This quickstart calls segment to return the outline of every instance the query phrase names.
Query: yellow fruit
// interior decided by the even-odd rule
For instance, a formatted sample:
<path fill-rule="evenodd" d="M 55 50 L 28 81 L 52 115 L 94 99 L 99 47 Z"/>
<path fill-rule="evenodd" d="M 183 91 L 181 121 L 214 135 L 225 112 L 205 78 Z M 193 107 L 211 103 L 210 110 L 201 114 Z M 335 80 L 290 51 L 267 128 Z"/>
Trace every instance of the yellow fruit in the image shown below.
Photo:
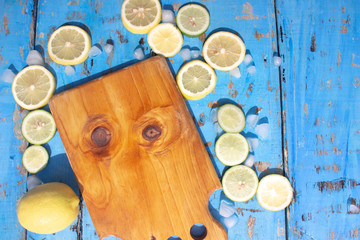
<path fill-rule="evenodd" d="M 79 199 L 72 189 L 64 183 L 48 183 L 46 184 L 40 185 L 32 189 L 22 197 L 17 208 L 17 214 L 20 224 L 26 229 L 32 232 L 40 234 L 49 234 L 57 232 L 66 228 L 77 218 L 79 209 L 78 205 L 79 203 Z"/>
<path fill-rule="evenodd" d="M 66 25 L 57 29 L 50 37 L 48 44 L 48 51 L 49 55 L 53 61 L 59 64 L 64 65 L 74 65 L 79 64 L 85 61 L 88 57 L 88 52 L 91 47 L 91 39 L 88 33 L 81 28 L 76 26 Z"/>
<path fill-rule="evenodd" d="M 125 0 L 122 5 L 121 12 L 121 16 L 122 22 L 126 29 L 135 34 L 145 34 L 149 32 L 153 28 L 158 25 L 161 19 L 161 6 L 159 0 Z"/>

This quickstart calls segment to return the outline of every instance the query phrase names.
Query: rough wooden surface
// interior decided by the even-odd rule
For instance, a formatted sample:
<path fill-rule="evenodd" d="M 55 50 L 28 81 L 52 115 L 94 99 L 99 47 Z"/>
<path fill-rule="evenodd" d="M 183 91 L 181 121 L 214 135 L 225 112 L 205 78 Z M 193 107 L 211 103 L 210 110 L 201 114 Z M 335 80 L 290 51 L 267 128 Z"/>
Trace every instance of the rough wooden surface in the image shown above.
<path fill-rule="evenodd" d="M 207 237 L 211 239 L 227 239 L 226 231 L 211 215 L 207 206 L 211 194 L 216 190 L 221 188 L 221 184 L 183 99 L 177 88 L 165 58 L 157 56 L 105 76 L 81 86 L 56 95 L 50 100 L 50 108 L 53 115 L 72 167 L 78 180 L 83 197 L 88 208 L 98 235 L 102 238 L 112 235 L 125 239 L 166 239 L 174 235 L 184 239 L 191 239 L 190 230 L 195 223 L 203 223 L 207 229 Z"/>
<path fill-rule="evenodd" d="M 227 28 L 240 34 L 253 57 L 257 72 L 254 76 L 247 74 L 245 64 L 240 64 L 241 78 L 237 80 L 226 72 L 217 72 L 218 82 L 214 91 L 202 100 L 185 102 L 197 123 L 197 127 L 220 180 L 225 168 L 214 156 L 214 144 L 216 137 L 210 114 L 211 108 L 223 99 L 232 100 L 242 105 L 245 113 L 254 107 L 259 111 L 259 117 L 268 119 L 270 126 L 269 138 L 261 141 L 254 153 L 256 171 L 260 177 L 274 170 L 284 170 L 290 178 L 295 190 L 295 199 L 288 211 L 270 212 L 263 210 L 254 199 L 246 203 L 236 204 L 238 223 L 227 231 L 230 239 L 359 239 L 360 226 L 358 222 L 359 214 L 350 212 L 350 205 L 359 206 L 360 199 L 359 180 L 359 83 L 360 68 L 359 35 L 359 4 L 357 0 L 343 1 L 309 1 L 261 0 L 257 1 L 235 0 L 198 0 L 208 8 L 211 18 L 210 28 L 203 37 L 192 39 L 184 37 L 184 45 L 201 48 L 203 40 L 216 29 Z M 142 45 L 148 58 L 151 52 L 146 42 L 146 35 L 134 35 L 126 30 L 120 20 L 121 0 L 71 0 L 64 2 L 44 0 L 0 0 L 0 76 L 12 63 L 18 70 L 23 69 L 28 51 L 36 45 L 38 49 L 43 50 L 48 67 L 56 73 L 58 92 L 98 77 L 104 72 L 108 72 L 136 62 L 132 54 L 136 46 Z M 70 227 L 54 235 L 39 235 L 24 231 L 18 224 L 15 213 L 15 201 L 26 191 L 25 182 L 26 172 L 21 169 L 21 149 L 25 146 L 19 135 L 14 134 L 21 124 L 20 109 L 16 107 L 10 91 L 10 84 L 0 82 L 0 125 L 1 169 L 0 206 L 0 234 L 8 239 L 48 240 L 53 239 L 98 239 L 86 205 L 82 202 L 79 217 Z M 75 67 L 76 73 L 71 76 L 64 75 L 64 67 L 51 62 L 46 49 L 47 41 L 53 30 L 67 22 L 84 23 L 90 30 L 93 42 L 103 46 L 110 39 L 114 42 L 115 50 L 113 55 L 102 54 Z M 65 181 L 79 194 L 78 187 L 71 169 L 58 133 L 47 146 L 51 154 L 48 167 L 38 174 L 43 181 Z M 181 56 L 177 55 L 169 59 L 174 75 L 183 63 Z M 162 2 L 163 7 L 177 9 L 187 1 L 174 1 L 166 0 Z M 218 190 L 210 199 L 210 206 L 218 209 L 222 194 Z M 272 57 L 278 50 L 284 61 L 280 69 L 273 66 Z M 244 133 L 255 132 L 250 128 L 246 128 Z"/>

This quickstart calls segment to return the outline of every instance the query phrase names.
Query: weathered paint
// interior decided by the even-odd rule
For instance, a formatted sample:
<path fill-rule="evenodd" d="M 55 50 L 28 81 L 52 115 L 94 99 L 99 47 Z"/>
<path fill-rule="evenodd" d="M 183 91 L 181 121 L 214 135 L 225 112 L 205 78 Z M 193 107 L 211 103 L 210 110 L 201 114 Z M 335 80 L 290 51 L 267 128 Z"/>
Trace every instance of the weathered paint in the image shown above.
<path fill-rule="evenodd" d="M 1 153 L 0 162 L 0 233 L 1 239 L 25 239 L 26 232 L 20 225 L 17 219 L 16 212 L 17 203 L 26 191 L 26 172 L 22 166 L 21 161 L 21 152 L 23 152 L 27 145 L 20 132 L 20 126 L 23 115 L 23 111 L 15 102 L 11 93 L 11 84 L 0 81 L 0 155 Z M 23 60 L 23 55 L 29 52 L 32 40 L 30 37 L 31 33 L 32 16 L 31 12 L 33 7 L 32 2 L 13 3 L 13 1 L 0 1 L 0 77 L 8 67 L 14 69 L 21 70 L 26 64 Z M 19 52 L 19 46 L 21 46 L 21 52 Z"/>
<path fill-rule="evenodd" d="M 349 214 L 349 207 L 353 198 L 358 203 L 360 199 L 359 154 L 359 146 L 360 136 L 357 132 L 360 125 L 359 103 L 360 97 L 360 90 L 356 85 L 356 78 L 360 75 L 360 71 L 356 66 L 359 62 L 356 56 L 360 56 L 359 43 L 359 22 L 358 1 L 309 1 L 305 3 L 301 1 L 289 1 L 281 0 L 277 1 L 279 36 L 280 53 L 284 55 L 284 63 L 282 67 L 282 84 L 284 95 L 283 107 L 285 114 L 286 132 L 284 139 L 287 143 L 286 147 L 289 171 L 289 176 L 295 191 L 295 197 L 290 208 L 288 230 L 290 239 L 358 239 L 357 233 L 360 227 L 359 214 Z"/>

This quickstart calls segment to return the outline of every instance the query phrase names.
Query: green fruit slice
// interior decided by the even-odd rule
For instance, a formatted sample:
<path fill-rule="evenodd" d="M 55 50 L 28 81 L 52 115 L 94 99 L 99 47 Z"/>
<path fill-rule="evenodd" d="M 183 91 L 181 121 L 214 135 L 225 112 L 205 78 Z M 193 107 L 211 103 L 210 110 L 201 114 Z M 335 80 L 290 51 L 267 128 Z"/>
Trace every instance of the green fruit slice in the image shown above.
<path fill-rule="evenodd" d="M 36 145 L 35 145 L 28 147 L 24 152 L 22 157 L 22 161 L 23 165 L 27 171 L 33 174 L 34 174 L 40 171 L 45 168 L 48 162 L 49 157 L 48 153 L 44 147 Z"/>
<path fill-rule="evenodd" d="M 237 133 L 242 131 L 245 127 L 246 122 L 244 113 L 243 112 L 240 108 L 233 104 L 226 104 L 222 106 L 218 109 L 217 116 L 217 120 L 219 124 L 220 127 L 226 132 Z"/>
<path fill-rule="evenodd" d="M 249 146 L 247 141 L 245 137 L 238 133 L 226 133 L 219 137 L 215 144 L 215 153 L 217 157 L 224 165 L 231 166 L 237 165 L 241 163 L 246 160 L 247 157 L 249 152 Z"/>
<path fill-rule="evenodd" d="M 207 30 L 210 23 L 210 16 L 206 8 L 198 4 L 187 4 L 180 8 L 177 14 L 176 19 L 176 23 L 181 32 L 186 35 L 190 37 L 197 37 L 204 33 Z"/>
<path fill-rule="evenodd" d="M 239 165 L 232 167 L 226 171 L 223 177 L 222 182 L 223 190 L 226 196 L 230 199 L 237 202 L 244 202 L 250 200 L 255 194 L 257 190 L 258 184 L 258 179 L 255 171 L 248 167 L 243 165 Z"/>
<path fill-rule="evenodd" d="M 36 110 L 28 113 L 24 118 L 22 122 L 21 129 L 23 137 L 30 143 L 36 145 L 41 145 L 49 141 L 55 135 L 56 129 L 56 125 L 54 120 L 52 116 L 49 112 L 42 110 Z"/>

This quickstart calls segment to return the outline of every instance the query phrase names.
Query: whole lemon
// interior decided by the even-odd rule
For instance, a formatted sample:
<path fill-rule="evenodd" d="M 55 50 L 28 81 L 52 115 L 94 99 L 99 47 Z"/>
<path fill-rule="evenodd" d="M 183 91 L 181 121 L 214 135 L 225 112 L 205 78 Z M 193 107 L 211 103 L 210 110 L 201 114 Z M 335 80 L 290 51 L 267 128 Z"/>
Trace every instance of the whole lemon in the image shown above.
<path fill-rule="evenodd" d="M 79 209 L 79 199 L 72 189 L 66 184 L 54 182 L 55 183 L 49 183 L 38 186 L 32 189 L 23 196 L 17 207 L 17 214 L 20 224 L 26 229 L 32 232 L 40 234 L 49 234 L 57 232 L 64 229 L 70 225 L 77 217 Z"/>

